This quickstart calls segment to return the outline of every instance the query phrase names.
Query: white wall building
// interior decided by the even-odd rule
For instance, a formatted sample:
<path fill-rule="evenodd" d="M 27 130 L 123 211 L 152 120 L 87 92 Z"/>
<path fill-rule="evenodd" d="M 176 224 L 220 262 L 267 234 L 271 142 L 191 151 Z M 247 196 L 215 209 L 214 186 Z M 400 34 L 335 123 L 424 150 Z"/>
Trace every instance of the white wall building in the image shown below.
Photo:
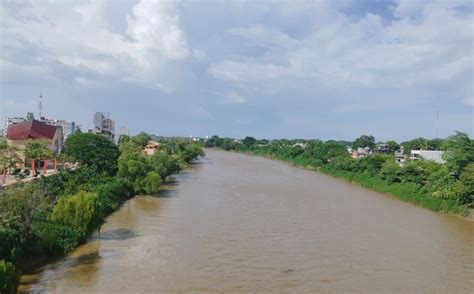
<path fill-rule="evenodd" d="M 442 157 L 443 151 L 435 150 L 411 150 L 410 155 L 410 159 L 414 160 L 419 159 L 431 160 L 436 162 L 439 163 L 445 163 L 445 162 Z"/>

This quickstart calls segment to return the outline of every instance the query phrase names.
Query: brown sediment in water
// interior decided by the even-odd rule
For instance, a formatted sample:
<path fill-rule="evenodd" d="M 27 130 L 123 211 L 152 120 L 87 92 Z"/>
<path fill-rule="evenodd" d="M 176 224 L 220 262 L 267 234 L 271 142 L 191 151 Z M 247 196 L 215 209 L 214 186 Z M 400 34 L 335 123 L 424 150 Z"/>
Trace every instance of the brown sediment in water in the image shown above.
<path fill-rule="evenodd" d="M 474 225 L 451 215 L 435 213 L 332 177 L 262 158 L 208 149 L 206 158 L 181 175 L 157 197 L 138 196 L 127 202 L 107 219 L 100 237 L 95 237 L 61 260 L 45 266 L 34 275 L 23 277 L 21 290 L 63 293 L 139 293 L 144 292 L 165 293 L 212 292 L 216 293 L 254 292 L 344 292 L 411 293 L 416 292 L 467 293 L 474 288 L 474 255 Z"/>

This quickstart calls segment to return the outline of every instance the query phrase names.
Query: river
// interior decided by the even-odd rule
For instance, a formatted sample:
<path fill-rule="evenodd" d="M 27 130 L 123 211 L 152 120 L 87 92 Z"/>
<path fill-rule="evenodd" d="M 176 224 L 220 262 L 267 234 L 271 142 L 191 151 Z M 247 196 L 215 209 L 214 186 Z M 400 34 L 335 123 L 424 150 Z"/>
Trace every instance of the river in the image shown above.
<path fill-rule="evenodd" d="M 125 203 L 119 210 L 108 217 L 101 234 L 60 260 L 50 263 L 34 273 L 22 277 L 21 292 L 42 293 L 177 293 L 200 292 L 204 293 L 267 292 L 272 291 L 289 293 L 320 292 L 437 293 L 467 293 L 474 289 L 474 224 L 455 216 L 432 212 L 398 200 L 316 172 L 297 168 L 275 161 L 262 158 L 207 149 L 207 156 L 174 178 L 158 196 L 138 196 Z"/>

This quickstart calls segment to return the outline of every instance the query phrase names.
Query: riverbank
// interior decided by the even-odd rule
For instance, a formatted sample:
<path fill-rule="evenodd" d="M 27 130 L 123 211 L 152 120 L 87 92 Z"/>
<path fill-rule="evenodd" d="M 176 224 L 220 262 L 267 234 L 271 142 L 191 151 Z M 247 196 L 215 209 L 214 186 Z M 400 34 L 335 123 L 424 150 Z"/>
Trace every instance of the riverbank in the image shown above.
<path fill-rule="evenodd" d="M 77 133 L 68 138 L 66 151 L 71 158 L 79 164 L 79 168 L 25 183 L 6 188 L 0 199 L 0 245 L 0 282 L 0 293 L 14 293 L 18 282 L 18 278 L 22 271 L 31 271 L 51 260 L 70 252 L 88 240 L 93 233 L 100 230 L 107 216 L 118 209 L 123 202 L 138 194 L 146 194 L 151 195 L 159 192 L 162 184 L 171 175 L 180 172 L 182 168 L 196 158 L 205 155 L 201 147 L 189 140 L 163 139 L 153 154 L 148 154 L 143 151 L 152 137 L 144 133 L 134 137 L 123 137 L 119 146 L 101 136 L 87 133 Z"/>
<path fill-rule="evenodd" d="M 307 164 L 300 160 L 296 160 L 288 158 L 279 157 L 268 154 L 251 151 L 247 150 L 243 151 L 230 150 L 232 152 L 274 160 L 296 167 L 312 171 L 318 171 L 336 178 L 345 180 L 362 187 L 397 198 L 403 201 L 434 211 L 452 214 L 474 223 L 474 210 L 469 208 L 465 205 L 460 205 L 453 200 L 448 200 L 430 196 L 421 192 L 418 186 L 401 183 L 388 183 L 384 180 L 375 176 L 370 175 L 363 173 L 348 172 L 334 168 L 328 165 L 324 165 L 316 167 Z M 229 150 L 221 150 L 229 152 Z"/>
<path fill-rule="evenodd" d="M 290 293 L 386 293 L 413 293 L 421 289 L 426 292 L 468 293 L 474 284 L 470 275 L 474 259 L 472 253 L 474 225 L 449 214 L 439 214 L 320 173 L 292 167 L 276 161 L 216 150 L 208 150 L 205 158 L 173 177 L 174 182 L 156 197 L 148 196 L 133 197 L 109 217 L 102 228 L 100 238 L 96 233 L 91 240 L 63 258 L 44 267 L 33 276 L 23 276 L 21 290 L 42 293 L 251 293 L 282 291 Z"/>

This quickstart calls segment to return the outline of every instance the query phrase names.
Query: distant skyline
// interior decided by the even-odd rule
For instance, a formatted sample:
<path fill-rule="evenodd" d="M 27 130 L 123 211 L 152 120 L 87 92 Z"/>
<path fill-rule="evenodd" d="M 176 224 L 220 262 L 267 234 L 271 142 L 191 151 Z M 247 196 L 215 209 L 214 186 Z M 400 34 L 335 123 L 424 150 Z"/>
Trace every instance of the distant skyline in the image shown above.
<path fill-rule="evenodd" d="M 451 136 L 456 129 L 474 136 L 474 5 L 471 0 L 431 1 L 409 0 L 259 1 L 191 1 L 184 2 L 137 0 L 114 1 L 42 1 L 0 1 L 0 118 L 25 115 L 28 111 L 38 115 L 39 94 L 43 95 L 43 116 L 76 121 L 85 130 L 91 128 L 93 114 L 97 111 L 109 113 L 116 122 L 116 129 L 126 126 L 134 133 L 141 131 L 168 136 L 218 136 L 270 138 L 310 138 L 352 140 L 363 134 L 374 135 L 377 140 L 393 139 L 401 141 L 418 137 L 434 138 L 436 134 L 436 101 L 439 96 L 439 137 Z"/>

